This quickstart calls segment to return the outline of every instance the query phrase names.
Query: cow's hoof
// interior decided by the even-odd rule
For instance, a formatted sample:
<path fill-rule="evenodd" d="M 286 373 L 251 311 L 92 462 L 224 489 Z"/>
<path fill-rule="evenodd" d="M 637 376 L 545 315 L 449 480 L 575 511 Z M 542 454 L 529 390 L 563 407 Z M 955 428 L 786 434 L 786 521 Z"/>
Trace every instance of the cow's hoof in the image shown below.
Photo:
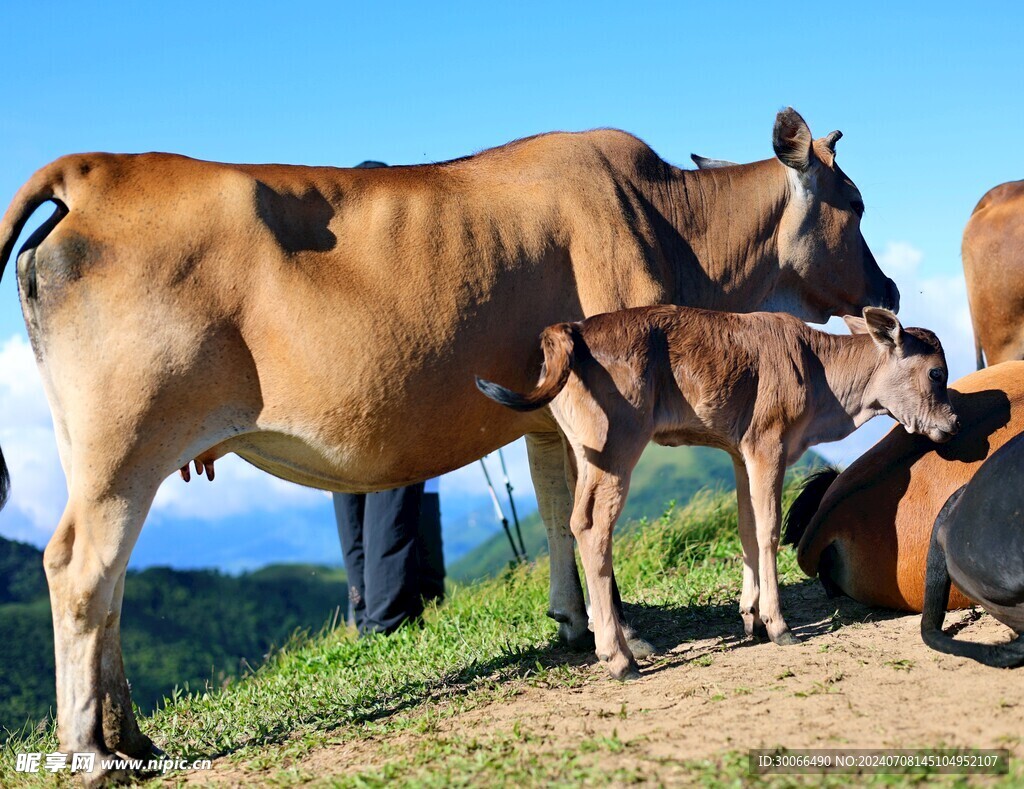
<path fill-rule="evenodd" d="M 101 769 L 100 764 L 100 759 L 118 758 L 112 754 L 103 756 L 96 754 L 96 768 L 91 772 L 79 772 L 74 774 L 73 779 L 74 783 L 86 789 L 97 789 L 101 787 L 107 787 L 127 784 L 139 777 L 124 769 Z"/>
<path fill-rule="evenodd" d="M 153 759 L 158 759 L 164 756 L 164 751 L 155 745 L 150 738 L 140 733 L 135 737 L 130 739 L 128 742 L 122 743 L 114 749 L 118 754 L 128 758 L 146 761 Z"/>
<path fill-rule="evenodd" d="M 767 628 L 762 622 L 758 621 L 748 628 L 745 627 L 745 632 L 748 637 L 759 643 L 766 643 L 771 640 L 769 636 Z"/>
<path fill-rule="evenodd" d="M 589 629 L 585 629 L 581 632 L 574 632 L 564 625 L 559 626 L 559 636 L 568 649 L 575 652 L 592 652 L 595 648 L 595 640 L 594 635 Z"/>
<path fill-rule="evenodd" d="M 783 646 L 790 646 L 800 644 L 801 640 L 788 630 L 786 630 L 771 639 L 776 645 Z"/>
<path fill-rule="evenodd" d="M 547 616 L 559 623 L 558 631 L 560 640 L 572 651 L 586 652 L 594 650 L 595 646 L 594 635 L 587 627 L 585 619 L 581 618 L 578 624 L 574 624 L 572 618 L 564 612 L 549 610 Z"/>

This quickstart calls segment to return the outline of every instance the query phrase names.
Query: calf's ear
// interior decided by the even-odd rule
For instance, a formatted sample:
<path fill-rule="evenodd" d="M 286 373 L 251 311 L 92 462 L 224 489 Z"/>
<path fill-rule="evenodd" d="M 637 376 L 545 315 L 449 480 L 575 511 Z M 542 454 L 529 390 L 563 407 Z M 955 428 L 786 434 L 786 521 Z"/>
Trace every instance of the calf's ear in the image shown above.
<path fill-rule="evenodd" d="M 800 114 L 790 106 L 778 113 L 773 130 L 773 148 L 778 158 L 786 165 L 800 172 L 805 172 L 812 165 L 812 148 L 813 140 L 809 127 Z"/>
<path fill-rule="evenodd" d="M 905 336 L 903 327 L 894 313 L 887 309 L 871 307 L 866 307 L 863 312 L 863 318 L 874 341 L 881 346 L 901 353 Z"/>
<path fill-rule="evenodd" d="M 869 330 L 864 317 L 852 316 L 847 315 L 842 317 L 852 335 L 864 334 L 868 333 Z"/>

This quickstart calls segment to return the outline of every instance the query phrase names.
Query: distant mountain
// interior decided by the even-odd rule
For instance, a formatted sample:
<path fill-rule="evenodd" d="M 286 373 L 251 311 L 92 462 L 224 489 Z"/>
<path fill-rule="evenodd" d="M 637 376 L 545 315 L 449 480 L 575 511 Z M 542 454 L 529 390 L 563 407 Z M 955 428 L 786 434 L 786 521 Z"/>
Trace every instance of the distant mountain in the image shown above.
<path fill-rule="evenodd" d="M 127 573 L 122 621 L 125 666 L 135 702 L 148 713 L 178 685 L 201 691 L 208 684 L 221 685 L 259 665 L 270 650 L 283 644 L 298 630 L 317 631 L 330 621 L 344 621 L 347 584 L 342 570 L 312 565 L 274 565 L 235 577 L 215 571 L 179 571 L 157 567 Z M 40 551 L 34 547 L 0 538 L 0 693 L 0 726 L 15 730 L 28 722 L 35 724 L 54 708 L 54 658 L 50 607 Z"/>
<path fill-rule="evenodd" d="M 659 518 L 671 501 L 681 506 L 690 500 L 695 493 L 704 488 L 734 489 L 735 485 L 732 461 L 724 451 L 702 447 L 663 447 L 651 443 L 644 452 L 632 476 L 629 494 L 624 512 L 619 522 L 619 529 L 628 521 Z M 448 570 L 451 580 L 466 582 L 498 574 L 509 565 L 512 554 L 506 535 L 499 532 L 452 564 Z M 528 555 L 532 559 L 547 553 L 546 534 L 538 512 L 522 520 L 521 526 Z M 825 465 L 825 461 L 813 452 L 808 452 L 794 468 Z"/>

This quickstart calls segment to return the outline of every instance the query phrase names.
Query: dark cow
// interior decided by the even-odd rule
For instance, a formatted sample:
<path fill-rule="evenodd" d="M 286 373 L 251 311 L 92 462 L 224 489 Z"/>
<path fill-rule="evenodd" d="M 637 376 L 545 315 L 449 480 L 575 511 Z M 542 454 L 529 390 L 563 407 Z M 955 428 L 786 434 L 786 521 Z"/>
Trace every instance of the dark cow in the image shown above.
<path fill-rule="evenodd" d="M 968 484 L 957 490 L 946 502 L 935 521 L 928 555 L 924 607 L 921 626 L 922 638 L 930 647 L 941 652 L 970 658 L 989 666 L 1010 667 L 1024 664 L 1024 639 L 1019 636 L 1009 643 L 992 645 L 959 641 L 941 631 L 952 581 L 994 617 L 1020 634 L 1024 629 L 1024 492 L 1017 483 L 1024 469 L 1024 434 L 1019 434 L 990 457 Z"/>

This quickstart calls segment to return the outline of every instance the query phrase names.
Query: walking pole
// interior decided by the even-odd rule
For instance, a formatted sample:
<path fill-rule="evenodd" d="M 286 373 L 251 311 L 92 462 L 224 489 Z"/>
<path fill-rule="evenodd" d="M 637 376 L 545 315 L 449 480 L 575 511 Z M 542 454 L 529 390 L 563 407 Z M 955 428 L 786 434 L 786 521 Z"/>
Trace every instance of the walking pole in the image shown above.
<path fill-rule="evenodd" d="M 514 556 L 515 563 L 521 563 L 523 560 L 518 551 L 512 536 L 507 519 L 502 510 L 493 485 L 486 465 L 482 457 L 480 461 L 495 511 L 496 515 L 500 521 L 508 539 Z"/>
<path fill-rule="evenodd" d="M 517 537 L 519 542 L 520 550 L 523 561 L 527 561 L 528 557 L 523 540 L 519 521 L 513 497 L 513 488 L 508 473 L 501 448 L 497 450 L 503 475 Z"/>

